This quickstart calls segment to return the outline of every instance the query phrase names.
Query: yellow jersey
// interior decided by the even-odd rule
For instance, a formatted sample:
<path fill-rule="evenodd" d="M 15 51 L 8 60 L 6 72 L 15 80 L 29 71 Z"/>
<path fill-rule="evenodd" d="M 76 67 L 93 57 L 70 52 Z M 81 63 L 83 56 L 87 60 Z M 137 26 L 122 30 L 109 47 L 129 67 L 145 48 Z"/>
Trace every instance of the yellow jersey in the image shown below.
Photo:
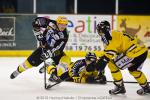
<path fill-rule="evenodd" d="M 111 32 L 112 38 L 112 40 L 109 40 L 109 44 L 104 46 L 104 55 L 111 60 L 112 59 L 119 54 L 123 53 L 130 58 L 134 58 L 142 54 L 148 50 L 144 44 L 136 37 L 134 37 L 128 34 L 117 31 L 116 32 L 115 30 Z"/>

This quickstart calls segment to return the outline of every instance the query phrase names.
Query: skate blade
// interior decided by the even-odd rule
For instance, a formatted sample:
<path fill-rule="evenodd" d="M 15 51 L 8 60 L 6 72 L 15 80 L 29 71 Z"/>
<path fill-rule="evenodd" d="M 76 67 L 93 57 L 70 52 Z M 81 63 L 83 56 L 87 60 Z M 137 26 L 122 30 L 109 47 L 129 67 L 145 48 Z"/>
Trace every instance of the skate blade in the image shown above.
<path fill-rule="evenodd" d="M 111 95 L 125 95 L 125 93 L 112 93 L 110 90 L 109 93 Z"/>

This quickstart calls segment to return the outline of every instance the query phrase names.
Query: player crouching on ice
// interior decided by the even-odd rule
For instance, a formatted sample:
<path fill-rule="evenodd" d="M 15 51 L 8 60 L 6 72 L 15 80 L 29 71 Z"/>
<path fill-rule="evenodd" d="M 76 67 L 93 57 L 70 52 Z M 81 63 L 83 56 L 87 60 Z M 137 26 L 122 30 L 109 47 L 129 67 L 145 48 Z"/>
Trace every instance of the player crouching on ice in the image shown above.
<path fill-rule="evenodd" d="M 104 70 L 99 70 L 99 68 L 98 70 L 99 66 L 97 67 L 95 66 L 97 61 L 97 56 L 94 54 L 96 53 L 88 52 L 85 57 L 85 59 L 83 59 L 79 60 L 74 63 L 72 63 L 71 69 L 70 71 L 72 76 L 74 76 L 73 78 L 74 82 L 81 83 L 93 83 L 106 84 L 107 82 L 106 78 L 104 74 Z"/>
<path fill-rule="evenodd" d="M 137 82 L 142 88 L 136 91 L 140 95 L 148 93 L 150 93 L 150 87 L 144 74 L 141 70 L 142 68 L 142 66 L 147 57 L 148 51 L 148 50 L 144 44 L 136 37 L 126 33 L 122 33 L 118 31 L 111 31 L 110 27 L 110 23 L 107 21 L 101 21 L 97 26 L 97 30 L 99 35 L 100 35 L 104 45 L 104 59 L 103 59 L 99 62 L 108 63 L 108 68 L 110 69 L 116 88 L 113 89 L 108 92 L 111 94 L 113 94 L 126 93 L 126 92 L 123 81 L 122 75 L 120 70 L 122 70 L 126 68 L 128 68 L 129 73 L 135 78 Z"/>
<path fill-rule="evenodd" d="M 63 50 L 68 40 L 68 36 L 69 37 L 67 29 L 66 29 L 68 22 L 67 18 L 63 16 L 57 16 L 59 17 L 55 20 L 57 21 L 53 20 L 43 17 L 38 17 L 34 20 L 32 24 L 33 28 L 34 35 L 35 35 L 37 40 L 39 41 L 40 45 L 23 63 L 18 66 L 17 70 L 16 70 L 11 74 L 10 78 L 12 79 L 16 78 L 19 74 L 25 71 L 30 68 L 39 66 L 42 62 L 49 58 L 51 58 L 58 67 L 58 68 L 61 66 L 66 67 L 70 64 L 71 60 L 71 58 L 66 55 Z"/>
<path fill-rule="evenodd" d="M 66 68 L 65 70 L 63 66 L 58 67 L 57 65 L 56 67 L 54 63 L 51 64 L 53 65 L 48 66 L 47 69 L 47 73 L 51 75 L 50 76 L 49 81 L 53 81 L 57 82 L 68 79 L 68 81 L 72 81 L 78 83 L 93 83 L 106 84 L 106 78 L 104 74 L 104 70 L 98 70 L 99 66 L 97 67 L 95 66 L 97 59 L 96 55 L 94 54 L 96 53 L 88 52 L 85 57 L 85 59 L 81 59 L 76 61 L 77 62 L 73 62 L 68 66 L 67 70 Z M 41 68 L 40 71 L 40 73 L 42 73 L 44 68 Z"/>

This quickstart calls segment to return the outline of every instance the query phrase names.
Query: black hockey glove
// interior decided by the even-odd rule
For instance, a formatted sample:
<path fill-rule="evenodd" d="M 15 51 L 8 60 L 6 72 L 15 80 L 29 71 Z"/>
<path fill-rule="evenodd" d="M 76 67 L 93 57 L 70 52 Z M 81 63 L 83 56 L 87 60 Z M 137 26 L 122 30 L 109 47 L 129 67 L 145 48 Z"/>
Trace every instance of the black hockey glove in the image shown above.
<path fill-rule="evenodd" d="M 99 58 L 95 65 L 95 67 L 97 71 L 101 71 L 105 69 L 106 66 L 109 61 L 109 59 L 104 56 L 103 56 Z"/>

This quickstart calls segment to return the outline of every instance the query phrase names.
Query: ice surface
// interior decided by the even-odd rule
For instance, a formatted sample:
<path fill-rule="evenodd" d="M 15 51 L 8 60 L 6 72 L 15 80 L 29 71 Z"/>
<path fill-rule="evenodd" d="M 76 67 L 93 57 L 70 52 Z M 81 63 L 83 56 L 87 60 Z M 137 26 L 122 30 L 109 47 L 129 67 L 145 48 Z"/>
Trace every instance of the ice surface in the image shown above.
<path fill-rule="evenodd" d="M 149 100 L 150 96 L 150 95 L 142 96 L 140 96 L 136 94 L 136 90 L 140 88 L 137 84 L 132 84 L 126 83 L 125 85 L 127 92 L 125 95 L 109 95 L 108 90 L 114 88 L 114 86 L 111 82 L 105 85 L 93 84 L 80 84 L 74 83 L 64 82 L 54 87 L 49 90 L 45 90 L 44 87 L 43 74 L 39 74 L 38 72 L 39 68 L 33 68 L 19 75 L 16 79 L 12 80 L 9 78 L 11 73 L 17 68 L 18 64 L 22 63 L 22 62 L 26 59 L 21 57 L 13 58 L 3 57 L 1 58 L 0 59 L 0 100 Z M 148 59 L 144 65 L 143 69 L 149 79 L 150 75 L 150 60 Z M 122 73 L 126 75 L 124 75 L 124 79 L 127 80 L 134 80 L 128 73 L 124 73 L 125 71 Z M 111 80 L 111 76 L 109 71 L 110 70 L 106 69 L 106 73 L 108 81 L 109 80 Z M 75 60 L 77 59 L 72 59 Z"/>

